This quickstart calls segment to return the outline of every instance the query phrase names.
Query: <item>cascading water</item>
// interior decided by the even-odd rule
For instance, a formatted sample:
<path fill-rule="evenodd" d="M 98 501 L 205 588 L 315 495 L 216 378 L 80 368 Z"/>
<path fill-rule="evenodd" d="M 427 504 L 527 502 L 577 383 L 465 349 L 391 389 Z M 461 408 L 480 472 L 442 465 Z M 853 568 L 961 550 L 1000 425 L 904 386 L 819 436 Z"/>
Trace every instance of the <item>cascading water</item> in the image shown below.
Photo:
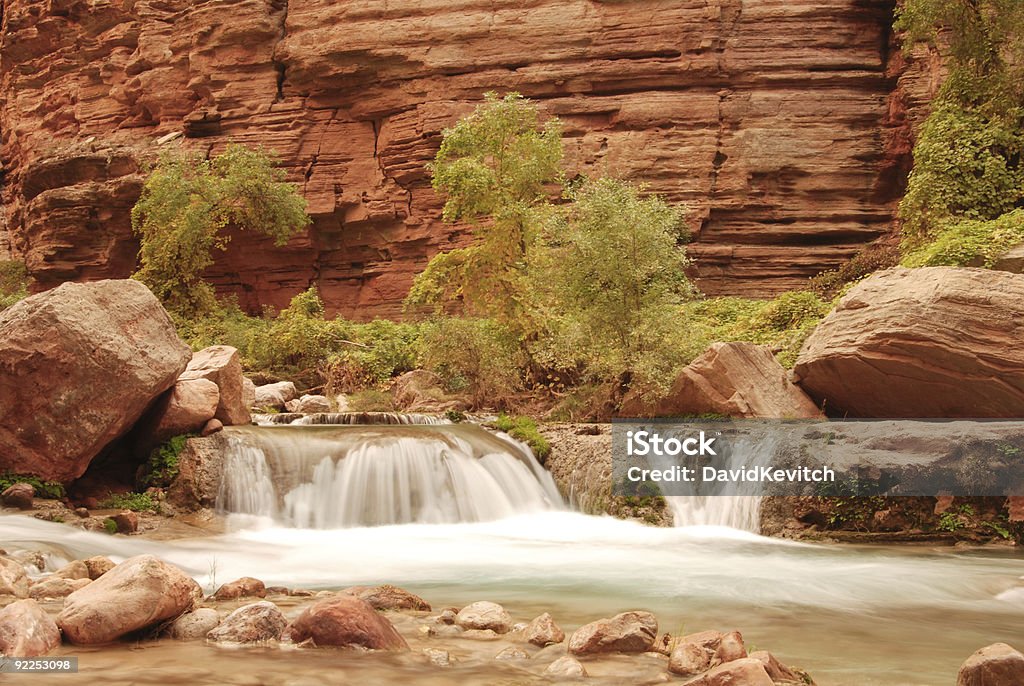
<path fill-rule="evenodd" d="M 668 496 L 666 499 L 673 514 L 675 526 L 712 526 L 733 528 L 755 533 L 760 533 L 760 511 L 762 486 L 758 483 L 729 481 L 724 483 L 702 484 L 700 493 L 689 496 Z M 770 464 L 778 449 L 777 435 L 755 432 L 736 441 L 733 449 L 723 460 L 719 468 L 731 470 L 756 467 Z"/>
<path fill-rule="evenodd" d="M 253 417 L 255 424 L 263 426 L 269 426 L 285 424 L 296 425 L 432 425 L 451 424 L 451 422 L 439 417 L 431 415 L 411 413 L 381 412 L 349 412 L 345 413 L 320 413 L 308 414 L 296 413 L 258 414 Z"/>
<path fill-rule="evenodd" d="M 515 515 L 560 508 L 563 504 L 551 476 L 539 465 L 528 448 L 512 440 L 495 435 L 475 425 L 394 424 L 369 425 L 320 425 L 234 428 L 230 430 L 218 505 L 225 512 L 266 517 L 283 526 L 322 529 L 412 523 L 436 524 L 495 520 Z"/>

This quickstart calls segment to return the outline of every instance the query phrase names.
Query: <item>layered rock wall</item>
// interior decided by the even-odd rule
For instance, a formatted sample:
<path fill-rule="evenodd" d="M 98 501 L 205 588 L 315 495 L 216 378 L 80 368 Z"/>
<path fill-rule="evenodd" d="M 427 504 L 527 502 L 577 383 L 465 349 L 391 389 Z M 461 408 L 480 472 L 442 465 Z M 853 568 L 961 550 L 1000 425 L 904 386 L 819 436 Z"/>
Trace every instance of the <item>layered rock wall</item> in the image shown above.
<path fill-rule="evenodd" d="M 764 295 L 799 286 L 813 273 L 836 266 L 889 228 L 908 167 L 912 113 L 935 87 L 934 70 L 907 67 L 890 33 L 894 0 L 393 0 L 386 2 L 307 0 L 5 0 L 0 65 L 0 155 L 4 164 L 1 246 L 26 261 L 40 289 L 65 281 L 125 276 L 132 268 L 137 248 L 130 233 L 130 209 L 141 187 L 141 163 L 164 145 L 184 144 L 215 153 L 231 140 L 275 150 L 308 199 L 315 224 L 283 249 L 253 237 L 234 241 L 209 275 L 221 291 L 237 293 L 246 307 L 282 306 L 297 292 L 316 283 L 333 311 L 352 316 L 396 315 L 413 276 L 434 253 L 465 241 L 465 230 L 443 225 L 424 165 L 435 153 L 442 129 L 473 108 L 487 90 L 518 90 L 564 121 L 569 172 L 612 173 L 641 181 L 670 200 L 689 204 L 698 282 L 707 292 Z"/>

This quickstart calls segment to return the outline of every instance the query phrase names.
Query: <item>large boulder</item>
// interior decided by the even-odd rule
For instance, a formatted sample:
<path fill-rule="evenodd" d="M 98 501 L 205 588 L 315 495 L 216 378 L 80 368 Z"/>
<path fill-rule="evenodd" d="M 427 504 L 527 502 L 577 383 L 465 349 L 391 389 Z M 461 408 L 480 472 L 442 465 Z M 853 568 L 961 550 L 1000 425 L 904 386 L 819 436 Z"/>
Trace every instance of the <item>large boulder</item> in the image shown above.
<path fill-rule="evenodd" d="M 159 444 L 177 435 L 200 432 L 209 419 L 213 419 L 219 407 L 220 392 L 216 383 L 207 379 L 179 379 L 172 388 L 161 397 L 153 408 L 140 423 L 140 431 L 142 440 L 149 445 Z"/>
<path fill-rule="evenodd" d="M 33 507 L 35 492 L 35 487 L 28 483 L 20 482 L 11 485 L 0 493 L 0 501 L 4 506 L 24 510 L 31 510 Z"/>
<path fill-rule="evenodd" d="M 285 635 L 296 643 L 310 641 L 317 646 L 337 646 L 342 647 L 355 646 L 379 650 L 408 650 L 408 645 L 390 622 L 365 601 L 354 596 L 344 594 L 319 601 L 302 612 L 287 628 Z"/>
<path fill-rule="evenodd" d="M 58 618 L 58 622 L 66 638 L 72 643 L 86 645 L 107 643 L 125 635 L 175 617 L 191 609 L 202 593 L 195 581 L 178 568 L 163 562 L 151 555 L 141 555 L 129 559 L 116 566 L 85 587 L 69 595 Z"/>
<path fill-rule="evenodd" d="M 14 602 L 0 610 L 0 655 L 23 657 L 33 657 L 45 655 L 61 644 L 60 631 L 54 620 L 47 615 L 35 600 L 26 599 Z"/>
<path fill-rule="evenodd" d="M 641 653 L 649 651 L 652 647 L 657 634 L 658 624 L 654 615 L 648 612 L 634 611 L 619 614 L 611 618 L 601 619 L 583 626 L 576 630 L 569 639 L 568 652 L 577 655 L 583 655 L 614 652 L 625 653 Z"/>
<path fill-rule="evenodd" d="M 768 348 L 745 342 L 714 343 L 706 351 L 680 372 L 667 396 L 656 403 L 645 401 L 636 393 L 627 394 L 620 409 L 621 416 L 678 416 L 712 414 L 752 418 L 812 418 L 821 416 L 820 410 L 806 393 L 793 384 L 786 369 L 782 367 Z"/>
<path fill-rule="evenodd" d="M 158 396 L 171 387 L 188 362 L 192 352 L 177 336 L 173 324 L 154 295 L 140 282 L 132 280 L 108 280 L 84 284 L 66 283 L 50 291 L 33 295 L 0 313 L 0 455 L 4 456 L 4 470 L 33 474 L 47 480 L 69 481 L 82 475 L 94 457 L 108 444 L 131 428 Z"/>
<path fill-rule="evenodd" d="M 271 409 L 284 410 L 286 403 L 294 399 L 298 396 L 298 392 L 293 382 L 289 381 L 281 381 L 256 387 L 255 390 L 253 407 L 261 409 Z"/>
<path fill-rule="evenodd" d="M 216 433 L 208 437 L 188 439 L 178 457 L 178 475 L 169 487 L 167 495 L 169 502 L 176 507 L 190 511 L 215 507 L 223 472 L 224 458 L 228 443 L 223 433 Z"/>
<path fill-rule="evenodd" d="M 1004 643 L 996 643 L 978 650 L 963 663 L 957 675 L 957 686 L 1018 686 L 1024 683 L 1024 654 Z"/>
<path fill-rule="evenodd" d="M 219 399 L 215 417 L 226 426 L 250 424 L 251 418 L 247 403 L 241 359 L 237 349 L 229 346 L 217 345 L 202 349 L 194 354 L 188 363 L 186 371 L 180 376 L 180 380 L 206 379 L 216 384 L 219 390 Z"/>
<path fill-rule="evenodd" d="M 806 340 L 794 370 L 798 384 L 831 414 L 855 417 L 929 418 L 944 417 L 1014 418 L 1024 416 L 1024 333 L 1024 276 L 988 270 L 935 267 L 916 269 L 893 268 L 871 276 L 854 287 Z"/>

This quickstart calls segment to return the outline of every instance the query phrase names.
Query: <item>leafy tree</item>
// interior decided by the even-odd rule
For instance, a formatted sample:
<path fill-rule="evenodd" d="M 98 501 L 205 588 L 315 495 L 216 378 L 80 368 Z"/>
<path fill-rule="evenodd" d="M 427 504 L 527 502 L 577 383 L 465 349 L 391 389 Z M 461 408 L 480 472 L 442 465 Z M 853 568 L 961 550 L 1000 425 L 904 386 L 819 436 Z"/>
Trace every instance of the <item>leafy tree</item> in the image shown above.
<path fill-rule="evenodd" d="M 553 361 L 565 363 L 575 358 L 592 373 L 607 379 L 626 371 L 642 386 L 657 387 L 671 382 L 670 373 L 687 357 L 687 340 L 679 335 L 680 305 L 697 293 L 684 274 L 688 263 L 683 244 L 688 237 L 681 211 L 655 196 L 643 198 L 636 186 L 608 178 L 584 182 L 566 195 L 570 201 L 561 220 L 551 223 L 550 249 L 534 283 L 547 286 L 552 310 L 546 318 L 556 328 Z"/>
<path fill-rule="evenodd" d="M 501 97 L 490 91 L 482 105 L 443 134 L 443 142 L 431 167 L 434 189 L 446 195 L 443 217 L 448 222 L 465 221 L 473 226 L 474 245 L 436 255 L 416 279 L 407 303 L 442 305 L 459 301 L 469 315 L 497 318 L 505 324 L 518 325 L 529 290 L 524 278 L 529 251 L 536 245 L 540 227 L 552 211 L 547 185 L 558 180 L 561 155 L 560 124 L 556 118 L 542 124 L 536 107 L 516 92 Z"/>
<path fill-rule="evenodd" d="M 271 236 L 281 246 L 295 233 L 310 223 L 305 202 L 294 185 L 284 182 L 285 174 L 265 152 L 231 144 L 221 155 L 208 160 L 191 153 L 169 152 L 162 155 L 146 180 L 140 199 L 132 210 L 133 229 L 141 237 L 140 268 L 135 276 L 150 287 L 167 306 L 181 314 L 190 315 L 211 311 L 215 304 L 213 288 L 201 279 L 202 272 L 213 263 L 212 250 L 225 248 L 229 239 L 221 231 L 229 225 Z"/>

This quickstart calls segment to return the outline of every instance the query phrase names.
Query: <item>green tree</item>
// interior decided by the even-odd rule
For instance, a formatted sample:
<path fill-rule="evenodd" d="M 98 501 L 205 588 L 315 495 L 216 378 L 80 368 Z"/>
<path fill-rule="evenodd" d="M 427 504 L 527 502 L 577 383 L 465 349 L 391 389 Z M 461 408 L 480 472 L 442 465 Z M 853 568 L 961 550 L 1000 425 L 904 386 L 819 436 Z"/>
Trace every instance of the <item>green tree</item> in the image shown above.
<path fill-rule="evenodd" d="M 598 378 L 613 378 L 625 372 L 643 389 L 660 390 L 671 381 L 671 373 L 690 353 L 687 337 L 682 336 L 680 305 L 697 294 L 685 275 L 688 260 L 683 246 L 688 237 L 681 211 L 655 196 L 643 197 L 637 187 L 618 180 L 604 178 L 585 182 L 566 195 L 570 201 L 561 219 L 550 224 L 549 249 L 533 283 L 547 287 L 547 298 L 551 305 L 546 319 L 552 327 L 551 361 L 556 368 L 574 360 Z"/>
<path fill-rule="evenodd" d="M 225 248 L 229 239 L 221 231 L 229 225 L 273 237 L 277 245 L 282 245 L 295 233 L 310 223 L 305 202 L 295 186 L 284 181 L 285 174 L 264 151 L 231 144 L 220 155 L 208 160 L 191 153 L 169 152 L 163 154 L 147 178 L 140 198 L 132 211 L 133 230 L 141 237 L 140 268 L 134 276 L 150 287 L 169 308 L 182 315 L 193 315 L 211 311 L 215 304 L 213 289 L 200 275 L 213 263 L 212 250 Z"/>
<path fill-rule="evenodd" d="M 535 105 L 515 92 L 502 97 L 490 91 L 482 105 L 443 134 L 442 144 L 431 167 L 434 189 L 446 196 L 443 217 L 448 222 L 468 222 L 473 228 L 474 244 L 435 256 L 416 279 L 407 301 L 411 305 L 427 304 L 441 306 L 459 301 L 467 314 L 495 318 L 508 325 L 520 326 L 529 289 L 524 279 L 529 252 L 535 247 L 540 227 L 552 211 L 547 185 L 560 179 L 559 165 L 562 155 L 559 120 L 552 118 L 542 125 Z"/>

